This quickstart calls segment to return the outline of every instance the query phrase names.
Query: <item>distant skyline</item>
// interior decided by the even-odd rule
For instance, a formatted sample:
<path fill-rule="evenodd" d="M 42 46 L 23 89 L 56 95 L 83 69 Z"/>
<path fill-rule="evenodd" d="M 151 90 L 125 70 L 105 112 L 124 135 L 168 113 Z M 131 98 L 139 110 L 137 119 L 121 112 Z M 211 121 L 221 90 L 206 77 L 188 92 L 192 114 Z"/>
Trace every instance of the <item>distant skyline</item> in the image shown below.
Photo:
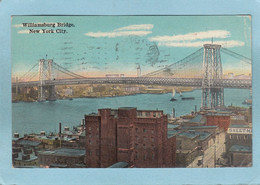
<path fill-rule="evenodd" d="M 251 59 L 251 16 L 13 16 L 12 19 L 12 76 L 20 76 L 26 72 L 42 58 L 46 57 L 53 59 L 58 64 L 82 75 L 87 76 L 103 76 L 106 74 L 119 73 L 123 73 L 127 76 L 136 76 L 136 63 L 140 64 L 143 74 L 160 69 L 174 63 L 199 49 L 206 43 L 211 43 L 220 44 L 224 47 Z M 222 55 L 222 60 L 224 73 L 244 74 L 251 74 L 251 66 L 237 59 Z M 42 29 L 61 29 L 56 33 L 43 33 Z M 66 25 L 71 27 L 57 27 L 58 23 L 68 23 L 74 25 Z M 42 30 L 38 33 L 29 33 L 30 29 L 37 29 Z M 33 25 L 22 23 L 35 23 Z"/>

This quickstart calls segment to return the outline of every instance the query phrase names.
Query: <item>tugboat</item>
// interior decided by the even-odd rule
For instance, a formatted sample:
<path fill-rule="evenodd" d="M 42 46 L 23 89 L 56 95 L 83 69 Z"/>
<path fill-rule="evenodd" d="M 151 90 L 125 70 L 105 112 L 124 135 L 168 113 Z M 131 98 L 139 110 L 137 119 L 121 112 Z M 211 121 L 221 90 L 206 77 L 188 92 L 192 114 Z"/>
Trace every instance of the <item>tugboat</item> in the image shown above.
<path fill-rule="evenodd" d="M 173 89 L 172 95 L 172 99 L 171 97 L 170 101 L 176 101 L 178 100 L 174 98 L 176 91 L 175 93 L 175 89 Z"/>

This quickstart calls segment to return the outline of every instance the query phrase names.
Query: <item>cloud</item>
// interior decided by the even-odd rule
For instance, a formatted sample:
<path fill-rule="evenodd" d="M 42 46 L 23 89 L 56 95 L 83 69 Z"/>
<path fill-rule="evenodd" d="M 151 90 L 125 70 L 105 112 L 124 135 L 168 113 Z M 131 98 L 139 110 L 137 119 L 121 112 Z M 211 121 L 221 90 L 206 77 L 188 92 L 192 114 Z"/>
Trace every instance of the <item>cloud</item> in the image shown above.
<path fill-rule="evenodd" d="M 110 32 L 89 32 L 84 34 L 87 36 L 99 38 L 97 37 L 107 37 L 112 38 L 116 37 L 129 36 L 144 36 L 152 33 L 152 31 L 147 31 L 150 30 L 154 27 L 153 26 L 152 24 L 142 24 L 140 25 L 131 25 L 124 27 L 119 28 L 114 30 Z"/>
<path fill-rule="evenodd" d="M 153 32 L 149 31 L 126 31 L 118 32 L 112 31 L 114 32 L 90 32 L 85 34 L 86 36 L 95 37 L 107 37 L 111 38 L 123 36 L 144 36 Z"/>
<path fill-rule="evenodd" d="M 152 24 L 142 24 L 140 25 L 132 25 L 124 27 L 119 28 L 114 30 L 114 31 L 118 31 L 131 30 L 150 30 L 155 26 Z"/>
<path fill-rule="evenodd" d="M 201 47 L 205 44 L 209 44 L 211 43 L 210 39 L 209 41 L 205 41 L 191 42 L 160 42 L 159 41 L 158 46 L 177 47 Z M 244 46 L 245 43 L 240 41 L 232 40 L 228 40 L 230 41 L 214 41 L 214 44 L 218 44 L 222 46 L 222 47 L 229 48 L 233 47 Z"/>
<path fill-rule="evenodd" d="M 150 37 L 149 40 L 152 41 L 162 42 L 177 41 L 189 41 L 201 39 L 216 38 L 226 38 L 230 36 L 230 34 L 228 31 L 224 30 L 209 30 L 211 31 L 201 32 L 196 32 L 179 35 L 167 36 L 162 36 Z"/>

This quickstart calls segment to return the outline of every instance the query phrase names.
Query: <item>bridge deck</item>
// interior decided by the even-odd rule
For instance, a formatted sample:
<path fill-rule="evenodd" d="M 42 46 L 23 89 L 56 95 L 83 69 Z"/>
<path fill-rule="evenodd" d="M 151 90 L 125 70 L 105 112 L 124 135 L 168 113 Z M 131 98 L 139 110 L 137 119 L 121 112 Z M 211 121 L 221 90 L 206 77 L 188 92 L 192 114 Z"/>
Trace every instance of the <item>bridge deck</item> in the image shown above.
<path fill-rule="evenodd" d="M 201 87 L 202 85 L 202 79 L 200 78 L 171 78 L 149 77 L 97 77 L 95 78 L 91 78 L 71 79 L 51 80 L 46 80 L 45 83 L 46 86 L 51 85 L 64 85 L 87 84 L 130 84 L 151 85 L 155 85 L 178 86 L 184 86 Z M 251 88 L 252 86 L 252 80 L 246 79 L 221 79 L 223 80 L 219 80 L 215 81 L 213 86 L 211 87 L 218 88 Z M 28 87 L 37 86 L 39 85 L 39 81 L 32 81 L 28 82 L 24 82 L 12 83 L 12 87 Z"/>

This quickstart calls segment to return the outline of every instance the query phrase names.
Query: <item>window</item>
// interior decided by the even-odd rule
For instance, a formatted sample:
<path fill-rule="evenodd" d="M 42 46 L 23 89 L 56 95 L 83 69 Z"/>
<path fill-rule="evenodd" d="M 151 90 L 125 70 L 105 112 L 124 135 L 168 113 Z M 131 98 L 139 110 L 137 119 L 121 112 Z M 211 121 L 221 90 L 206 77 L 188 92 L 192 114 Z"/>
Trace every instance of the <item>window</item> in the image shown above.
<path fill-rule="evenodd" d="M 146 143 L 147 139 L 144 135 L 143 139 Z"/>
<path fill-rule="evenodd" d="M 136 159 L 140 158 L 139 157 L 139 154 L 137 152 L 136 154 Z"/>
<path fill-rule="evenodd" d="M 151 133 L 154 134 L 154 130 L 152 128 Z"/>
<path fill-rule="evenodd" d="M 90 139 L 89 142 L 90 146 L 92 143 Z"/>
<path fill-rule="evenodd" d="M 153 152 L 152 156 L 152 160 L 155 160 L 155 154 Z"/>
<path fill-rule="evenodd" d="M 147 158 L 147 154 L 144 154 L 144 160 L 148 159 Z"/>
<path fill-rule="evenodd" d="M 153 115 L 154 119 L 156 117 L 156 113 L 154 111 Z"/>
<path fill-rule="evenodd" d="M 232 139 L 232 135 L 230 135 L 229 138 Z"/>
<path fill-rule="evenodd" d="M 137 149 L 138 148 L 138 144 L 136 142 L 135 144 L 135 148 Z"/>
<path fill-rule="evenodd" d="M 143 131 L 145 134 L 147 130 L 144 128 L 143 127 Z"/>
<path fill-rule="evenodd" d="M 138 132 L 138 128 L 135 128 L 136 134 Z"/>
<path fill-rule="evenodd" d="M 91 129 L 93 128 L 89 127 L 89 131 L 93 130 Z"/>
<path fill-rule="evenodd" d="M 99 153 L 99 149 L 96 149 L 96 156 L 97 156 L 101 155 Z"/>
<path fill-rule="evenodd" d="M 143 143 L 143 148 L 146 149 L 146 145 L 144 144 Z"/>
<path fill-rule="evenodd" d="M 152 143 L 153 142 L 156 140 L 152 137 L 151 141 L 152 139 Z"/>

